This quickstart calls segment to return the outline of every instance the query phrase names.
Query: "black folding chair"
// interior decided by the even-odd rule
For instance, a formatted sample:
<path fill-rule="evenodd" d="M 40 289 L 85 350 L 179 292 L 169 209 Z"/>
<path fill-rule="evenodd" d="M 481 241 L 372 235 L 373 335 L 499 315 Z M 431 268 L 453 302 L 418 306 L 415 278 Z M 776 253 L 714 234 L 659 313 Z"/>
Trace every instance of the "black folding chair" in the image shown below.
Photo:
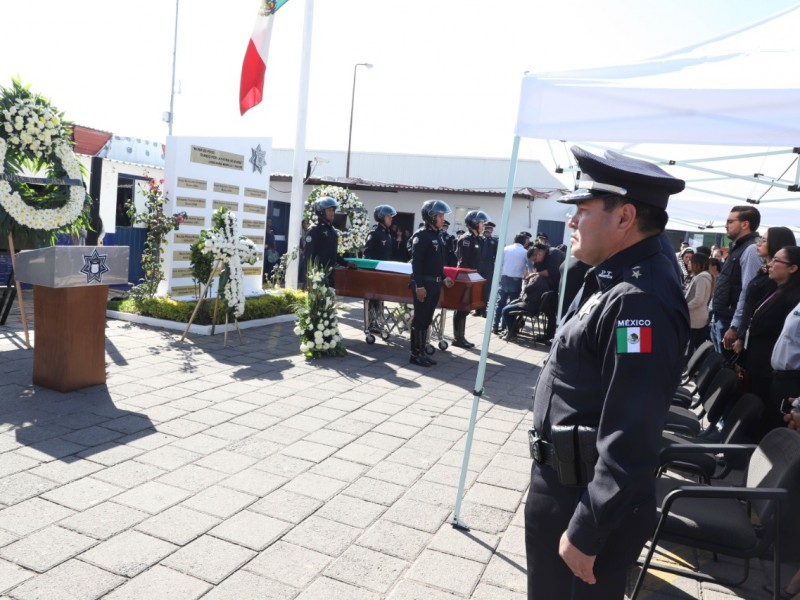
<path fill-rule="evenodd" d="M 717 452 L 729 454 L 746 454 L 752 452 L 747 467 L 746 487 L 721 487 L 701 485 L 689 485 L 679 480 L 657 479 L 657 495 L 661 496 L 660 517 L 640 573 L 630 599 L 635 600 L 648 569 L 655 569 L 703 581 L 727 585 L 740 585 L 749 577 L 749 560 L 764 555 L 772 546 L 774 563 L 773 580 L 774 600 L 780 598 L 781 530 L 781 512 L 785 503 L 791 498 L 796 501 L 800 484 L 800 433 L 781 427 L 768 433 L 758 446 L 748 445 L 688 445 L 669 448 L 671 454 L 680 449 L 687 454 Z M 724 581 L 699 570 L 690 570 L 652 562 L 653 554 L 662 540 L 718 554 L 744 559 L 744 576 L 736 582 Z"/>

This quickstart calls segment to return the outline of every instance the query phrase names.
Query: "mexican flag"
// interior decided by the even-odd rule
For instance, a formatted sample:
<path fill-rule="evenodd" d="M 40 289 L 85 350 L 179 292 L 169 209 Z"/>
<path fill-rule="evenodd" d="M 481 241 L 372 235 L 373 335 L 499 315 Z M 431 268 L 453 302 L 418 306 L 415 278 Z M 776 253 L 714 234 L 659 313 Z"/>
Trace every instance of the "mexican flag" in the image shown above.
<path fill-rule="evenodd" d="M 242 115 L 248 110 L 261 102 L 263 95 L 264 79 L 271 35 L 273 14 L 289 0 L 262 0 L 254 28 L 249 41 L 243 63 L 240 84 L 240 111 Z"/>
<path fill-rule="evenodd" d="M 652 327 L 617 327 L 617 353 L 650 353 L 652 350 Z"/>

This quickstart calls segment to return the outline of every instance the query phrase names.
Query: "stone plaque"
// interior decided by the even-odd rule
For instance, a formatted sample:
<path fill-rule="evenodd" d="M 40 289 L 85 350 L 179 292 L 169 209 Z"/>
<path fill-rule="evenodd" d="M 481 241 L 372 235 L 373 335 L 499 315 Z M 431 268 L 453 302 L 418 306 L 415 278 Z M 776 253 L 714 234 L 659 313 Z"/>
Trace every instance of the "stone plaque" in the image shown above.
<path fill-rule="evenodd" d="M 192 226 L 200 227 L 204 228 L 206 225 L 206 221 L 204 216 L 198 216 L 190 215 L 185 218 L 184 223 L 185 225 Z"/>
<path fill-rule="evenodd" d="M 177 187 L 205 191 L 207 188 L 207 182 L 203 180 L 186 177 L 177 177 Z"/>
<path fill-rule="evenodd" d="M 219 200 L 212 200 L 212 207 L 215 211 L 220 208 L 227 208 L 233 212 L 238 212 L 238 202 Z"/>
<path fill-rule="evenodd" d="M 196 287 L 192 285 L 193 286 L 172 286 L 171 291 L 173 296 L 193 296 L 198 293 Z"/>
<path fill-rule="evenodd" d="M 244 196 L 248 198 L 255 198 L 267 200 L 267 190 L 260 189 L 256 188 L 244 187 Z"/>
<path fill-rule="evenodd" d="M 181 207 L 196 208 L 205 209 L 207 204 L 206 200 L 202 198 L 187 197 L 183 196 L 178 196 L 176 199 L 176 206 Z"/>
<path fill-rule="evenodd" d="M 191 162 L 207 165 L 243 171 L 245 159 L 244 155 L 214 149 L 197 145 L 192 145 L 190 157 Z"/>
<path fill-rule="evenodd" d="M 219 193 L 233 195 L 239 195 L 239 186 L 229 184 L 219 183 L 214 183 L 213 190 L 215 193 Z"/>
<path fill-rule="evenodd" d="M 248 213 L 260 215 L 266 215 L 266 206 L 252 204 L 248 203 L 244 203 L 243 210 Z"/>
<path fill-rule="evenodd" d="M 196 243 L 199 239 L 199 234 L 190 234 L 186 233 L 176 232 L 174 235 L 174 242 L 177 244 L 186 244 L 191 245 Z"/>

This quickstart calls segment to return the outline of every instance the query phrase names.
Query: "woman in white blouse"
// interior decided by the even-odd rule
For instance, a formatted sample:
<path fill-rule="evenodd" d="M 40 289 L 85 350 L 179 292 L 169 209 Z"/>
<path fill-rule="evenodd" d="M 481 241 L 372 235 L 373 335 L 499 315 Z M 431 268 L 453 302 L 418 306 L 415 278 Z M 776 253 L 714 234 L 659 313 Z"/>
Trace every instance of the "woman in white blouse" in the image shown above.
<path fill-rule="evenodd" d="M 701 253 L 694 253 L 690 261 L 691 277 L 685 293 L 690 315 L 690 333 L 688 353 L 690 356 L 701 343 L 709 338 L 709 312 L 708 308 L 714 285 L 713 277 L 709 271 L 709 257 Z"/>

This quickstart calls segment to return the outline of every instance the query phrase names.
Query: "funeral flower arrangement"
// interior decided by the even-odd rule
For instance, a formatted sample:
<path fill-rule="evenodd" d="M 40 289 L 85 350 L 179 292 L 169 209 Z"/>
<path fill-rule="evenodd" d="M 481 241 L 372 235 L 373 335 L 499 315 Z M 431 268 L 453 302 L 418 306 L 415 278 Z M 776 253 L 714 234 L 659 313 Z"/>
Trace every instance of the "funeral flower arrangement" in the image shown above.
<path fill-rule="evenodd" d="M 364 247 L 370 228 L 367 212 L 365 207 L 358 197 L 349 190 L 336 186 L 323 185 L 315 188 L 307 199 L 304 208 L 303 218 L 312 225 L 317 223 L 318 217 L 314 209 L 314 201 L 324 197 L 332 197 L 338 201 L 339 205 L 337 212 L 346 214 L 350 225 L 344 232 L 339 232 L 338 243 L 338 250 L 339 254 L 360 252 Z"/>
<path fill-rule="evenodd" d="M 239 234 L 236 214 L 223 207 L 214 212 L 213 221 L 214 228 L 206 234 L 203 246 L 204 252 L 212 254 L 217 267 L 222 267 L 219 284 L 222 299 L 228 313 L 237 318 L 243 314 L 245 309 L 245 296 L 243 286 L 243 264 L 254 264 L 257 259 L 257 248 L 252 240 Z"/>
<path fill-rule="evenodd" d="M 329 196 L 335 198 L 339 204 L 339 208 L 337 212 L 346 214 L 350 226 L 344 231 L 339 231 L 338 242 L 338 254 L 356 253 L 361 251 L 365 245 L 370 226 L 365 207 L 358 197 L 349 190 L 336 186 L 323 185 L 316 187 L 308 197 L 304 206 L 303 219 L 312 225 L 317 223 L 318 217 L 314 209 L 314 202 L 320 198 Z M 300 249 L 296 247 L 284 254 L 273 269 L 270 280 L 274 288 L 284 283 L 287 268 L 289 261 L 297 260 L 300 255 Z"/>
<path fill-rule="evenodd" d="M 338 329 L 338 323 L 336 298 L 334 289 L 327 286 L 327 272 L 314 261 L 308 263 L 307 282 L 307 297 L 306 302 L 296 307 L 297 323 L 293 333 L 300 336 L 300 352 L 310 358 L 329 356 L 344 356 L 347 352 Z"/>
<path fill-rule="evenodd" d="M 162 268 L 162 255 L 167 242 L 167 236 L 171 231 L 179 229 L 180 224 L 184 222 L 186 215 L 185 211 L 169 215 L 165 211 L 168 200 L 161 187 L 164 181 L 150 178 L 143 184 L 139 184 L 145 198 L 145 211 L 138 214 L 132 199 L 128 203 L 126 208 L 132 224 L 142 225 L 147 229 L 147 233 L 141 263 L 144 276 L 140 283 L 132 288 L 130 293 L 134 298 L 154 297 L 158 290 L 159 285 L 164 279 L 164 274 Z"/>
<path fill-rule="evenodd" d="M 70 135 L 70 125 L 48 99 L 34 93 L 14 79 L 11 88 L 0 87 L 0 234 L 11 234 L 27 240 L 52 240 L 56 233 L 75 233 L 88 225 L 88 208 L 90 199 L 83 185 L 82 167 L 73 153 Z M 39 179 L 33 187 L 27 179 L 32 177 Z"/>

